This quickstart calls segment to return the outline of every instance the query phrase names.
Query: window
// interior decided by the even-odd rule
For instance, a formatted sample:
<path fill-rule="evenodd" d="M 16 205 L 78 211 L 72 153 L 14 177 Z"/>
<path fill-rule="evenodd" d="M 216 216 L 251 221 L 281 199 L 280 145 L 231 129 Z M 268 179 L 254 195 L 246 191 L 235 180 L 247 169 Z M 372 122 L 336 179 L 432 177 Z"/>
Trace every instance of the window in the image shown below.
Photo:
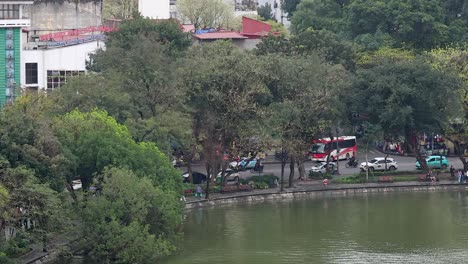
<path fill-rule="evenodd" d="M 75 76 L 81 75 L 84 74 L 84 71 L 66 71 L 48 70 L 47 73 L 47 90 L 53 90 L 57 88 L 66 83 L 67 79 L 69 79 Z"/>
<path fill-rule="evenodd" d="M 27 63 L 25 64 L 26 72 L 26 84 L 37 84 L 38 82 L 38 64 L 36 63 Z"/>
<path fill-rule="evenodd" d="M 15 4 L 0 4 L 0 19 L 19 19 L 19 5 Z"/>

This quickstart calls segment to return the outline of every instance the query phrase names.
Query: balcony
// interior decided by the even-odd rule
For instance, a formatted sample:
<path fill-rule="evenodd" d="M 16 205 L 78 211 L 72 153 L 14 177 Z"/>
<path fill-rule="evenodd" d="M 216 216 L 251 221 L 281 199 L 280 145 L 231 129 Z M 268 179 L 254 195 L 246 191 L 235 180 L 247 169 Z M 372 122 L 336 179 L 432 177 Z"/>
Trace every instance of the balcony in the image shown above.
<path fill-rule="evenodd" d="M 30 25 L 30 19 L 0 19 L 0 28 L 15 27 L 29 27 Z"/>

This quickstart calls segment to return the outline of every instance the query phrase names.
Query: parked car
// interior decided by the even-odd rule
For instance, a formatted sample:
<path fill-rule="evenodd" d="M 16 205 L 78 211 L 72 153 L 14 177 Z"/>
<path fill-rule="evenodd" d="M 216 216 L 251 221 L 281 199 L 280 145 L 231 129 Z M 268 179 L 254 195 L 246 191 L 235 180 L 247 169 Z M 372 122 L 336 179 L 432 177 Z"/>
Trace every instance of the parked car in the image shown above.
<path fill-rule="evenodd" d="M 239 181 L 239 173 L 231 169 L 227 169 L 225 173 L 226 181 Z M 220 177 L 221 179 L 222 172 L 219 172 L 217 176 L 217 181 L 219 182 L 221 181 Z"/>
<path fill-rule="evenodd" d="M 245 158 L 241 158 L 238 162 L 234 161 L 229 164 L 229 167 L 234 170 L 239 170 L 250 169 L 254 168 L 257 162 L 256 158 L 249 161 L 250 158 L 244 157 Z"/>
<path fill-rule="evenodd" d="M 426 157 L 426 163 L 430 169 L 431 168 L 446 169 L 449 165 L 449 163 L 446 157 L 444 156 L 440 156 L 436 155 L 438 156 L 430 156 Z M 417 169 L 422 169 L 421 165 L 420 164 L 418 160 L 415 165 Z"/>
<path fill-rule="evenodd" d="M 310 172 L 315 173 L 323 174 L 326 173 L 327 164 L 326 162 L 322 162 L 322 163 L 316 166 L 311 167 Z M 332 162 L 329 162 L 328 166 L 329 166 L 331 173 L 334 174 L 337 170 L 337 168 L 336 163 Z"/>
<path fill-rule="evenodd" d="M 192 172 L 193 184 L 200 184 L 207 181 L 207 175 L 204 174 L 199 172 L 194 171 Z M 184 184 L 185 183 L 189 183 L 189 174 L 190 173 L 186 172 L 182 174 Z"/>
<path fill-rule="evenodd" d="M 367 166 L 369 170 L 370 171 L 381 171 L 390 170 L 394 170 L 398 169 L 398 165 L 396 161 L 392 158 L 377 157 L 367 162 L 361 162 L 360 167 L 361 171 L 366 171 Z"/>

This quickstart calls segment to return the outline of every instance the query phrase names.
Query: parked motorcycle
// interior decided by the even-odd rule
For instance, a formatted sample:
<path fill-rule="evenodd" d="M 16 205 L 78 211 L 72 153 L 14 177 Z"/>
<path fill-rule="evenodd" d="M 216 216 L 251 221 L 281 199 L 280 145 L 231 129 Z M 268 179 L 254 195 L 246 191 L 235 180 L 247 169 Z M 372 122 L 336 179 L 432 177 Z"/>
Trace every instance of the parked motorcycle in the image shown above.
<path fill-rule="evenodd" d="M 345 165 L 346 168 L 351 168 L 349 167 L 357 168 L 358 164 L 358 160 L 352 160 L 350 159 Z"/>

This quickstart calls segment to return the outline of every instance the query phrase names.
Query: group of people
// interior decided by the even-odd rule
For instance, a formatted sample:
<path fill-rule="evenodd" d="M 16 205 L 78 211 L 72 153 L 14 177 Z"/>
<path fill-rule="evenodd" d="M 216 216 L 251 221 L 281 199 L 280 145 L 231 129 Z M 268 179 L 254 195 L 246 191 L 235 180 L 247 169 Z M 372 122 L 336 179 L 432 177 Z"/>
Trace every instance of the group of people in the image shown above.
<path fill-rule="evenodd" d="M 459 184 L 466 183 L 468 182 L 468 171 L 464 172 L 462 169 L 458 169 L 457 173 L 458 179 Z M 451 172 L 451 176 L 454 177 L 454 173 L 455 169 L 451 166 L 450 170 Z"/>
<path fill-rule="evenodd" d="M 429 181 L 433 183 L 438 182 L 439 182 L 439 178 L 438 175 L 434 175 L 432 170 L 428 170 L 430 171 L 426 174 L 426 181 L 429 182 Z"/>

